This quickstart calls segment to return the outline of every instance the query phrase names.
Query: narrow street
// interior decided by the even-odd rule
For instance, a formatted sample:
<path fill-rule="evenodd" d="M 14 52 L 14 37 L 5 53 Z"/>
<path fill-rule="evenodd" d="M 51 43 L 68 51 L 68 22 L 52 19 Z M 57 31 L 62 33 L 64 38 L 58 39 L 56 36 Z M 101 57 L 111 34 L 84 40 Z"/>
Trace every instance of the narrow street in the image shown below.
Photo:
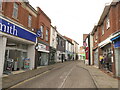
<path fill-rule="evenodd" d="M 32 79 L 28 80 L 27 80 L 16 85 L 10 88 L 96 88 L 96 85 L 95 85 L 93 80 L 88 71 L 85 69 L 81 67 L 80 66 L 78 61 L 71 61 L 71 62 L 60 68 L 54 69 L 50 71 L 43 74 L 39 75 L 36 77 Z"/>

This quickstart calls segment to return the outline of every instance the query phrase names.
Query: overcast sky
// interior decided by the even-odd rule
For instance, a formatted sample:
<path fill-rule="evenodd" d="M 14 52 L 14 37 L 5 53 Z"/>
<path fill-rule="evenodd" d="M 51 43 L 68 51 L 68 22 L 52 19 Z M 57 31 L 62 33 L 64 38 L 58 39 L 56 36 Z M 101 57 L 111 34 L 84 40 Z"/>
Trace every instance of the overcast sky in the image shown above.
<path fill-rule="evenodd" d="M 83 34 L 87 34 L 91 32 L 95 24 L 99 22 L 98 21 L 102 13 L 106 3 L 110 3 L 112 1 L 110 0 L 29 0 L 30 4 L 35 8 L 38 6 L 44 11 L 51 20 L 53 26 L 57 26 L 57 30 L 63 35 L 67 36 L 76 41 L 80 44 L 81 47 L 83 39 Z"/>

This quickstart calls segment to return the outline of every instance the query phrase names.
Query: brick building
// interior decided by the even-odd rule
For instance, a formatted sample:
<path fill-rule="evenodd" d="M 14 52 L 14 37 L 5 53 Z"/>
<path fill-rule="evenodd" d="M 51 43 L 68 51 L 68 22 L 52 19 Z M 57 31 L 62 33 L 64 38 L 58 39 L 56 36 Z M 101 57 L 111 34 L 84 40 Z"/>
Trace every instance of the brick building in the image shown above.
<path fill-rule="evenodd" d="M 37 11 L 33 8 L 32 7 L 29 3 L 30 2 L 0 2 L 0 38 L 0 61 L 1 65 L 0 70 L 1 68 L 0 77 L 4 71 L 5 74 L 8 74 L 14 71 L 25 70 L 29 69 L 33 69 L 34 67 L 35 51 L 36 37 L 36 33 L 35 35 L 37 24 L 36 25 L 37 17 Z"/>
<path fill-rule="evenodd" d="M 120 1 L 114 0 L 116 1 L 112 0 L 114 1 L 109 5 L 105 6 L 104 10 L 101 16 L 97 26 L 95 26 L 92 32 L 93 36 L 93 43 L 94 41 L 93 48 L 94 63 L 95 65 L 95 61 L 97 62 L 97 66 L 103 70 L 106 71 L 115 76 L 118 71 L 118 66 L 116 62 L 118 62 L 119 59 L 117 58 L 118 56 L 115 57 L 116 53 L 115 55 L 115 47 L 111 40 L 113 38 L 119 36 L 118 31 L 119 33 L 120 25 L 119 21 L 120 17 Z M 103 59 L 100 58 L 103 58 L 104 61 L 102 61 L 101 60 Z M 117 41 L 119 41 L 118 38 Z M 104 66 L 103 63 L 103 62 L 104 62 Z M 116 36 L 115 34 L 116 32 Z M 117 71 L 116 69 L 117 67 Z"/>
<path fill-rule="evenodd" d="M 37 46 L 38 48 L 36 54 L 37 52 L 36 57 L 36 66 L 35 64 L 36 68 L 38 66 L 42 66 L 50 64 L 49 63 L 48 59 L 49 61 L 49 55 L 50 41 L 50 29 L 51 21 L 49 17 L 38 7 L 37 8 L 38 15 L 37 20 L 38 18 L 37 25 L 37 30 L 40 30 L 41 34 L 41 36 L 36 39 L 38 39 L 37 42 Z"/>

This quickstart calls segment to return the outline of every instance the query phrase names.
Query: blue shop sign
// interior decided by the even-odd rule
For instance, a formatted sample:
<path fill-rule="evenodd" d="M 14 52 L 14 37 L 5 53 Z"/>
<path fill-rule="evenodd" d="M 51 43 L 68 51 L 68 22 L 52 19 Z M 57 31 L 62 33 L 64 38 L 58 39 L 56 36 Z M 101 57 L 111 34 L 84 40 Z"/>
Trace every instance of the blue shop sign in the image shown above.
<path fill-rule="evenodd" d="M 37 29 L 36 35 L 37 37 L 41 37 L 42 36 L 41 33 L 42 35 L 41 30 L 40 28 L 38 31 Z"/>
<path fill-rule="evenodd" d="M 0 31 L 8 34 L 22 38 L 28 40 L 35 42 L 36 42 L 36 35 L 19 27 L 15 25 L 0 18 Z"/>
<path fill-rule="evenodd" d="M 117 40 L 114 44 L 115 49 L 116 48 L 120 47 L 120 39 L 118 42 Z"/>

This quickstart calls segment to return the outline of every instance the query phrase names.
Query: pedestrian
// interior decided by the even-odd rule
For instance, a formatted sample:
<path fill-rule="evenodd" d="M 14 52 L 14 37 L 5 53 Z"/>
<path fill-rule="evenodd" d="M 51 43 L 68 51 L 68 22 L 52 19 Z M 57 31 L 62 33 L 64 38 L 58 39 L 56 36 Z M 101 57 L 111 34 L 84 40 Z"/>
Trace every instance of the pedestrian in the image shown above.
<path fill-rule="evenodd" d="M 104 56 L 100 55 L 100 68 L 103 68 L 103 57 Z"/>

